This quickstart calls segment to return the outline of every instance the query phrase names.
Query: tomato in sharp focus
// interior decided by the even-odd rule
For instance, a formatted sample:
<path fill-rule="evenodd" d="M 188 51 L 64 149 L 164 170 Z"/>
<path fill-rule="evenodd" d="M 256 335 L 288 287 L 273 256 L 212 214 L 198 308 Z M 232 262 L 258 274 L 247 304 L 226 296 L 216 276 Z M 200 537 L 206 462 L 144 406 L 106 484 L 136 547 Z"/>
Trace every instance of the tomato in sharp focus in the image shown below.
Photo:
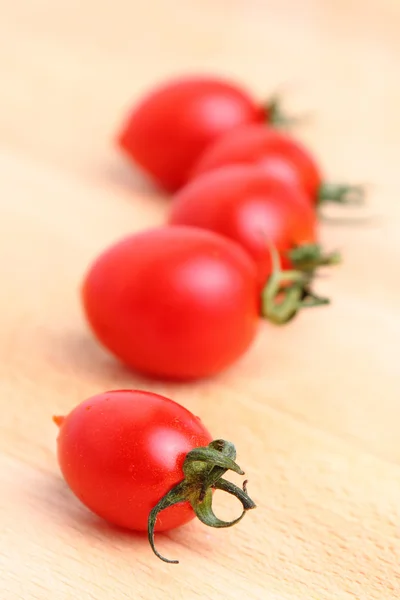
<path fill-rule="evenodd" d="M 84 309 L 89 323 L 97 339 L 120 360 L 139 372 L 156 377 L 178 380 L 188 380 L 209 376 L 226 368 L 242 355 L 250 345 L 256 335 L 260 303 L 255 265 L 246 252 L 237 244 L 214 232 L 183 226 L 157 228 L 129 236 L 102 253 L 90 269 L 85 279 L 82 292 Z"/>
<path fill-rule="evenodd" d="M 263 287 L 271 273 L 272 269 L 270 247 L 271 243 L 281 255 L 281 265 L 285 270 L 292 267 L 290 260 L 286 257 L 286 253 L 293 248 L 305 244 L 315 244 L 317 240 L 317 220 L 315 211 L 302 190 L 270 175 L 257 166 L 233 165 L 203 174 L 188 184 L 177 193 L 173 200 L 169 220 L 172 225 L 190 225 L 214 231 L 239 243 L 252 257 L 257 265 L 259 286 Z"/>
<path fill-rule="evenodd" d="M 212 438 L 200 420 L 179 404 L 157 394 L 143 391 L 117 390 L 103 393 L 88 399 L 76 407 L 62 422 L 58 438 L 58 457 L 61 470 L 66 481 L 77 497 L 93 512 L 113 524 L 138 531 L 147 531 L 149 512 L 169 490 L 183 478 L 182 467 L 186 454 L 195 447 L 209 444 Z M 156 530 L 161 531 L 170 529 L 186 523 L 195 516 L 190 504 L 170 508 L 161 514 L 156 525 Z"/>
<path fill-rule="evenodd" d="M 159 186 L 169 192 L 174 192 L 186 182 L 195 163 L 210 144 L 234 128 L 248 123 L 265 122 L 272 119 L 276 108 L 273 102 L 270 108 L 260 105 L 241 87 L 229 81 L 213 76 L 194 76 L 175 79 L 151 91 L 129 114 L 118 135 L 118 145 L 131 160 L 136 163 L 156 181 Z"/>
<path fill-rule="evenodd" d="M 190 180 L 216 169 L 230 165 L 259 165 L 267 174 L 281 179 L 303 190 L 314 205 L 327 201 L 342 203 L 350 202 L 352 198 L 361 200 L 363 191 L 359 186 L 354 186 L 324 183 L 321 171 L 311 153 L 299 142 L 289 135 L 271 127 L 267 127 L 257 124 L 249 124 L 228 133 L 206 149 L 191 171 Z"/>
<path fill-rule="evenodd" d="M 228 527 L 240 521 L 246 511 L 256 506 L 245 491 L 224 479 L 222 475 L 228 470 L 244 474 L 235 462 L 236 452 L 234 445 L 224 440 L 213 440 L 201 420 L 176 402 L 155 393 L 133 390 L 114 390 L 93 396 L 75 407 L 67 416 L 52 418 L 60 428 L 57 442 L 59 466 L 69 487 L 85 506 L 100 517 L 115 525 L 137 531 L 147 531 L 151 546 L 156 555 L 167 562 L 173 562 L 160 555 L 154 546 L 154 531 L 165 531 L 183 525 L 196 516 L 205 524 L 214 527 Z M 220 489 L 236 496 L 243 505 L 243 513 L 230 523 L 219 520 L 212 511 L 212 489 Z M 212 470 L 215 475 L 210 481 L 209 475 Z"/>

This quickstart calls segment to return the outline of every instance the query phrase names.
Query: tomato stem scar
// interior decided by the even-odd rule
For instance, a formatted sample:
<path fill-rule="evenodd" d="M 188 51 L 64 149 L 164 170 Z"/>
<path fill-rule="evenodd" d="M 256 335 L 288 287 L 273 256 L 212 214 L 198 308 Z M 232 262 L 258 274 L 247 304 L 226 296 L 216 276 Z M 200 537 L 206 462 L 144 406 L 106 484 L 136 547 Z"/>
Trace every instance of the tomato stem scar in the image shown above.
<path fill-rule="evenodd" d="M 65 417 L 64 416 L 54 415 L 52 418 L 53 422 L 59 427 L 62 425 L 65 419 Z"/>

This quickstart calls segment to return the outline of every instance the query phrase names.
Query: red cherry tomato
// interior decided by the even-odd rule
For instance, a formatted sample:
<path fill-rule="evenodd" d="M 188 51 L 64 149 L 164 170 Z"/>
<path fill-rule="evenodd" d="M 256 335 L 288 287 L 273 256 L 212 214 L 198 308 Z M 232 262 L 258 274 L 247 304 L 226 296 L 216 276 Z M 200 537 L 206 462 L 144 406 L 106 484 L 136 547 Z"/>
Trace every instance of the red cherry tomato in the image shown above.
<path fill-rule="evenodd" d="M 151 92 L 131 111 L 118 136 L 118 144 L 125 153 L 157 182 L 160 187 L 170 192 L 177 190 L 185 183 L 195 163 L 210 144 L 234 128 L 249 123 L 269 121 L 271 115 L 267 107 L 262 107 L 239 86 L 235 84 L 216 77 L 199 76 L 176 79 L 161 86 Z"/>
<path fill-rule="evenodd" d="M 130 390 L 117 390 L 96 395 L 80 404 L 66 417 L 53 417 L 60 429 L 58 439 L 58 459 L 63 476 L 74 494 L 92 511 L 112 524 L 138 531 L 148 531 L 149 542 L 157 556 L 167 562 L 173 562 L 161 556 L 154 547 L 154 530 L 165 531 L 187 523 L 196 515 L 204 523 L 213 527 L 228 527 L 238 522 L 248 510 L 255 507 L 244 486 L 243 490 L 221 477 L 228 469 L 243 475 L 243 471 L 235 462 L 236 452 L 232 443 L 221 440 L 211 441 L 211 436 L 199 419 L 183 407 L 169 399 L 154 393 Z M 212 511 L 212 489 L 220 489 L 236 496 L 243 505 L 243 512 L 236 520 L 228 522 L 220 521 Z"/>
<path fill-rule="evenodd" d="M 83 287 L 83 302 L 87 318 L 98 340 L 122 361 L 139 372 L 154 376 L 179 380 L 194 379 L 211 375 L 227 367 L 243 354 L 253 340 L 257 330 L 260 301 L 257 292 L 257 279 L 255 267 L 247 253 L 237 244 L 213 232 L 189 227 L 165 227 L 147 231 L 128 237 L 107 250 L 97 259 L 87 275 Z"/>
<path fill-rule="evenodd" d="M 175 197 L 172 204 L 169 221 L 173 225 L 184 224 L 212 230 L 238 242 L 252 257 L 257 265 L 259 286 L 264 286 L 272 271 L 270 245 L 272 243 L 280 254 L 283 268 L 293 267 L 285 254 L 292 248 L 305 244 L 314 244 L 317 240 L 317 223 L 315 211 L 302 190 L 272 177 L 257 166 L 227 166 L 198 177 L 184 187 Z"/>
<path fill-rule="evenodd" d="M 235 164 L 260 165 L 266 173 L 281 178 L 290 183 L 302 188 L 315 202 L 322 178 L 318 167 L 311 155 L 301 144 L 285 133 L 264 126 L 248 125 L 232 131 L 218 140 L 203 153 L 191 173 L 191 179 L 210 171 L 225 166 Z"/>
<path fill-rule="evenodd" d="M 350 202 L 352 198 L 360 201 L 364 191 L 358 186 L 328 184 L 323 182 L 322 175 L 319 167 L 309 151 L 300 143 L 288 135 L 273 128 L 255 124 L 235 129 L 208 147 L 195 165 L 191 173 L 191 180 L 207 172 L 229 165 L 237 164 L 246 165 L 260 165 L 265 173 L 281 179 L 302 189 L 308 196 L 314 204 L 326 201 L 332 201 L 340 203 Z"/>
<path fill-rule="evenodd" d="M 138 531 L 147 531 L 149 512 L 171 488 L 183 479 L 182 467 L 186 454 L 195 447 L 208 445 L 212 438 L 201 421 L 182 406 L 162 396 L 145 391 L 117 390 L 96 395 L 80 404 L 62 421 L 58 438 L 58 459 L 63 476 L 75 495 L 93 512 L 113 524 Z M 160 515 L 155 529 L 161 531 L 170 529 L 186 523 L 195 516 L 188 503 L 168 509 Z"/>

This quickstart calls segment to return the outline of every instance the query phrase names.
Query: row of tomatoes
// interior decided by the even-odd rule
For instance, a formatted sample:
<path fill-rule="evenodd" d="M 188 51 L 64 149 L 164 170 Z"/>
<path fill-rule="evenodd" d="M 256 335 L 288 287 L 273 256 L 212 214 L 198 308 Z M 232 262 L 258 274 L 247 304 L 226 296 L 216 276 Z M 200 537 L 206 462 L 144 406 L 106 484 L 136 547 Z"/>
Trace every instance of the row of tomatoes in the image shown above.
<path fill-rule="evenodd" d="M 131 113 L 119 137 L 119 146 L 165 191 L 173 195 L 167 225 L 127 237 L 102 253 L 90 268 L 84 280 L 82 296 L 85 315 L 97 339 L 122 362 L 143 374 L 181 381 L 209 376 L 231 365 L 247 350 L 256 335 L 260 315 L 277 324 L 288 322 L 303 307 L 327 303 L 310 289 L 314 273 L 319 266 L 338 263 L 338 254 L 324 254 L 318 242 L 318 204 L 328 199 L 344 202 L 349 194 L 360 193 L 356 187 L 326 185 L 312 156 L 299 143 L 272 124 L 282 119 L 275 101 L 263 108 L 236 85 L 214 78 L 197 77 L 177 80 L 155 90 Z M 160 556 L 154 546 L 154 530 L 172 529 L 196 515 L 206 525 L 219 528 L 235 524 L 254 504 L 247 492 L 222 478 L 227 470 L 243 473 L 235 461 L 236 451 L 231 442 L 213 440 L 198 418 L 170 400 L 149 392 L 113 391 L 91 398 L 74 409 L 67 417 L 54 418 L 60 427 L 58 450 L 60 466 L 71 489 L 92 511 L 115 524 L 137 530 L 147 529 L 151 548 Z M 224 523 L 212 511 L 212 493 L 216 488 L 237 496 L 244 510 L 237 520 Z"/>
<path fill-rule="evenodd" d="M 84 283 L 83 296 L 86 316 L 98 340 L 119 359 L 137 371 L 152 376 L 180 380 L 194 379 L 212 375 L 229 366 L 245 352 L 255 337 L 261 315 L 275 323 L 287 323 L 302 307 L 327 303 L 312 292 L 311 283 L 315 269 L 320 265 L 337 263 L 338 253 L 325 254 L 320 247 L 317 206 L 328 198 L 343 202 L 354 188 L 325 184 L 312 155 L 294 139 L 265 121 L 277 113 L 256 105 L 252 99 L 237 87 L 216 79 L 192 78 L 172 82 L 151 93 L 130 115 L 119 136 L 119 144 L 135 164 L 139 164 L 165 191 L 173 193 L 168 226 L 128 237 L 104 252 L 91 268 Z"/>

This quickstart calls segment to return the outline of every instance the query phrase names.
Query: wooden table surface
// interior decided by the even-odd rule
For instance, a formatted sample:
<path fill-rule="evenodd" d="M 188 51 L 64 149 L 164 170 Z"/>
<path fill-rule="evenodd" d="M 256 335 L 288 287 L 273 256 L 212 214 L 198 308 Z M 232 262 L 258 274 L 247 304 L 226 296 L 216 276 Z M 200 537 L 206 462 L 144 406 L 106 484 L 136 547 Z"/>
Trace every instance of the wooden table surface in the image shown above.
<path fill-rule="evenodd" d="M 0 501 L 0 596 L 2 600 L 246 599 L 253 600 L 388 600 L 400 597 L 400 373 L 398 349 L 400 338 L 400 175 L 400 4 L 395 0 L 148 0 L 86 0 L 15 0 L 2 3 L 0 26 L 0 229 L 1 308 L 0 313 L 1 490 Z M 283 86 L 287 110 L 313 113 L 297 132 L 318 154 L 330 178 L 370 183 L 368 214 L 378 217 L 364 226 L 323 225 L 324 244 L 343 251 L 344 264 L 318 283 L 318 290 L 332 296 L 333 306 L 304 313 L 288 327 L 279 329 L 264 323 L 255 345 L 241 362 L 215 379 L 190 385 L 169 385 L 146 381 L 125 370 L 97 346 L 88 333 L 81 314 L 77 289 L 88 262 L 106 245 L 126 233 L 162 222 L 169 204 L 127 166 L 112 146 L 112 136 L 127 107 L 148 87 L 173 73 L 214 71 L 240 80 L 260 98 Z M 64 412 L 95 392 L 122 387 L 139 387 L 167 394 L 199 414 L 215 436 L 234 440 L 258 508 L 231 530 L 210 530 L 196 522 L 156 539 L 162 552 L 182 560 L 178 567 L 163 564 L 152 555 L 144 536 L 118 532 L 90 515 L 69 492 L 61 479 L 55 456 L 56 431 L 50 415 Z M 233 515 L 238 507 L 219 500 L 221 516 Z"/>

